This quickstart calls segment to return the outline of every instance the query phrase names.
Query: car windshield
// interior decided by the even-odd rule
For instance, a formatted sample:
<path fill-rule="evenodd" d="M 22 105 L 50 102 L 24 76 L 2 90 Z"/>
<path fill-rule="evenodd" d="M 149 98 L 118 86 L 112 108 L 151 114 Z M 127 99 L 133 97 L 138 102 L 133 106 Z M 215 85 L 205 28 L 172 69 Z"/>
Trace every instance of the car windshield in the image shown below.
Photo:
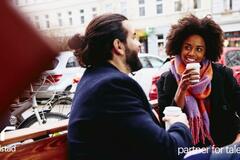
<path fill-rule="evenodd" d="M 51 64 L 48 68 L 47 70 L 52 70 L 56 68 L 59 62 L 59 60 L 57 58 L 53 60 Z"/>
<path fill-rule="evenodd" d="M 145 57 L 139 57 L 140 60 L 142 64 L 143 68 L 159 68 L 163 65 L 163 61 L 160 59 L 155 57 L 147 56 Z"/>
<path fill-rule="evenodd" d="M 159 68 L 163 65 L 163 61 L 160 60 L 160 59 L 152 57 L 150 57 L 148 58 L 154 69 L 155 68 Z"/>
<path fill-rule="evenodd" d="M 230 51 L 226 54 L 225 59 L 226 57 L 226 65 L 229 67 L 240 66 L 240 50 L 233 50 L 235 51 Z"/>
<path fill-rule="evenodd" d="M 143 68 L 152 68 L 152 65 L 146 57 L 141 57 L 139 58 L 141 63 L 142 63 Z"/>
<path fill-rule="evenodd" d="M 73 56 L 69 58 L 66 65 L 66 68 L 79 67 L 79 64 L 76 57 L 74 56 Z"/>

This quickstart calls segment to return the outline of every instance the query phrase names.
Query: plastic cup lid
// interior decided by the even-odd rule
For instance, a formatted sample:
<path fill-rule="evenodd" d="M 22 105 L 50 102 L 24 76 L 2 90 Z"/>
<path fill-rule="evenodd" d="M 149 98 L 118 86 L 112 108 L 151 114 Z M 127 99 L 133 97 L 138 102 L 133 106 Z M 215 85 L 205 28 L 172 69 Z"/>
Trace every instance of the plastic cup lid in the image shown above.
<path fill-rule="evenodd" d="M 181 108 L 176 106 L 169 106 L 164 108 L 166 109 L 162 112 L 166 115 L 170 115 L 175 116 L 181 114 L 182 112 Z"/>

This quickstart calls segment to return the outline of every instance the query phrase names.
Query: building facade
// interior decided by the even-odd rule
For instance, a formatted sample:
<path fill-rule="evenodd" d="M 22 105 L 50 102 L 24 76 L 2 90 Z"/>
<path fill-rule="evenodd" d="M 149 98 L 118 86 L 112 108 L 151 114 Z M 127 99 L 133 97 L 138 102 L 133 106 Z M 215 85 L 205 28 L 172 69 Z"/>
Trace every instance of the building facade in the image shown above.
<path fill-rule="evenodd" d="M 230 47 L 235 46 L 240 47 L 240 1 L 238 0 L 220 0 L 222 1 L 217 0 L 213 0 L 212 3 L 212 13 L 213 17 L 221 26 L 225 34 L 225 40 L 224 45 Z"/>
<path fill-rule="evenodd" d="M 176 23 L 178 19 L 190 13 L 191 13 L 201 18 L 209 14 L 211 14 L 215 21 L 221 25 L 225 33 L 225 46 L 239 46 L 240 33 L 239 29 L 240 23 L 240 0 L 158 0 L 13 0 L 13 3 L 17 5 L 23 12 L 25 12 L 29 20 L 42 32 L 49 35 L 66 36 L 70 36 L 77 32 L 83 32 L 86 26 L 92 18 L 99 14 L 110 12 L 120 13 L 126 15 L 132 22 L 137 30 L 137 34 L 142 45 L 141 52 L 146 52 L 165 57 L 164 47 L 167 35 L 172 24 Z"/>

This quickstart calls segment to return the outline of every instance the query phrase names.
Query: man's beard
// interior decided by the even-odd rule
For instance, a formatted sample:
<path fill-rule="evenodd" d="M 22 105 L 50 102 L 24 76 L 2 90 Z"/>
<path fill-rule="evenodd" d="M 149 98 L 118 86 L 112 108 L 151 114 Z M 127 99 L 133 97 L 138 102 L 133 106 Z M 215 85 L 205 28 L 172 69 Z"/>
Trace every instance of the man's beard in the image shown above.
<path fill-rule="evenodd" d="M 138 56 L 138 53 L 136 51 L 132 50 L 129 49 L 128 46 L 125 46 L 126 50 L 126 63 L 129 67 L 132 73 L 133 72 L 140 70 L 142 67 L 142 62 L 141 64 L 140 60 Z"/>

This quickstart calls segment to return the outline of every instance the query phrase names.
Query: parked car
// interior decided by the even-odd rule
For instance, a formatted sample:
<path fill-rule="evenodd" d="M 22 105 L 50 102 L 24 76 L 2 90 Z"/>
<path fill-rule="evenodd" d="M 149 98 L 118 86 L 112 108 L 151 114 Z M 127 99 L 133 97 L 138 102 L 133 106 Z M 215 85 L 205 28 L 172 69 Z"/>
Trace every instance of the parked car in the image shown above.
<path fill-rule="evenodd" d="M 73 79 L 75 78 L 77 73 L 80 77 L 81 77 L 85 69 L 81 67 L 80 66 L 76 58 L 73 53 L 74 52 L 68 51 L 64 51 L 66 52 L 61 52 L 59 56 L 56 59 L 55 63 L 54 68 L 43 73 L 43 78 L 41 79 L 45 79 L 45 82 L 39 81 L 38 83 L 34 84 L 34 90 L 38 90 L 39 91 L 36 96 L 38 100 L 42 100 L 51 98 L 55 93 L 62 93 L 62 92 L 71 90 L 72 84 Z"/>
<path fill-rule="evenodd" d="M 240 47 L 228 47 L 224 48 L 224 49 L 220 59 L 219 62 L 220 63 L 226 66 L 231 68 L 233 70 L 234 76 L 236 79 L 239 85 L 240 83 Z"/>
<path fill-rule="evenodd" d="M 62 52 L 58 58 L 57 56 L 55 67 L 51 70 L 46 71 L 43 75 L 46 79 L 46 83 L 44 83 L 40 88 L 41 82 L 38 83 L 33 86 L 36 88 L 40 87 L 39 90 L 40 91 L 37 95 L 37 99 L 40 100 L 45 100 L 50 98 L 56 93 L 61 93 L 65 91 L 75 92 L 78 80 L 79 81 L 80 80 L 83 73 L 85 69 L 79 66 L 79 65 L 76 58 L 71 51 L 66 51 L 68 52 Z M 129 74 L 129 76 L 136 80 L 141 86 L 143 89 L 147 97 L 149 98 L 149 93 L 151 88 L 153 75 L 154 76 L 155 75 L 161 71 L 161 67 L 163 66 L 165 59 L 161 58 L 157 56 L 145 53 L 140 53 L 139 58 L 143 66 L 144 67 L 140 70 L 131 74 Z M 78 79 L 77 81 L 75 80 Z"/>
<path fill-rule="evenodd" d="M 157 56 L 145 53 L 141 53 L 139 54 L 138 55 L 140 60 L 143 66 L 144 67 L 140 70 L 129 74 L 130 78 L 131 77 L 138 82 L 143 89 L 145 93 L 149 100 L 149 94 L 151 86 L 153 75 L 154 75 L 158 74 L 160 69 L 163 65 L 165 60 L 164 59 Z M 71 90 L 71 92 L 74 92 L 76 88 L 77 84 L 77 83 L 80 79 L 78 74 L 73 80 L 72 82 L 73 86 Z"/>
<path fill-rule="evenodd" d="M 165 60 L 164 59 L 157 56 L 145 53 L 140 53 L 139 56 L 139 58 L 143 66 L 143 68 L 142 69 L 138 71 L 133 73 L 134 74 L 129 74 L 129 76 L 136 80 L 140 85 L 143 89 L 145 93 L 149 100 L 149 94 L 151 87 L 152 83 L 152 79 L 154 75 L 156 75 L 159 71 L 161 67 L 162 67 Z"/>

